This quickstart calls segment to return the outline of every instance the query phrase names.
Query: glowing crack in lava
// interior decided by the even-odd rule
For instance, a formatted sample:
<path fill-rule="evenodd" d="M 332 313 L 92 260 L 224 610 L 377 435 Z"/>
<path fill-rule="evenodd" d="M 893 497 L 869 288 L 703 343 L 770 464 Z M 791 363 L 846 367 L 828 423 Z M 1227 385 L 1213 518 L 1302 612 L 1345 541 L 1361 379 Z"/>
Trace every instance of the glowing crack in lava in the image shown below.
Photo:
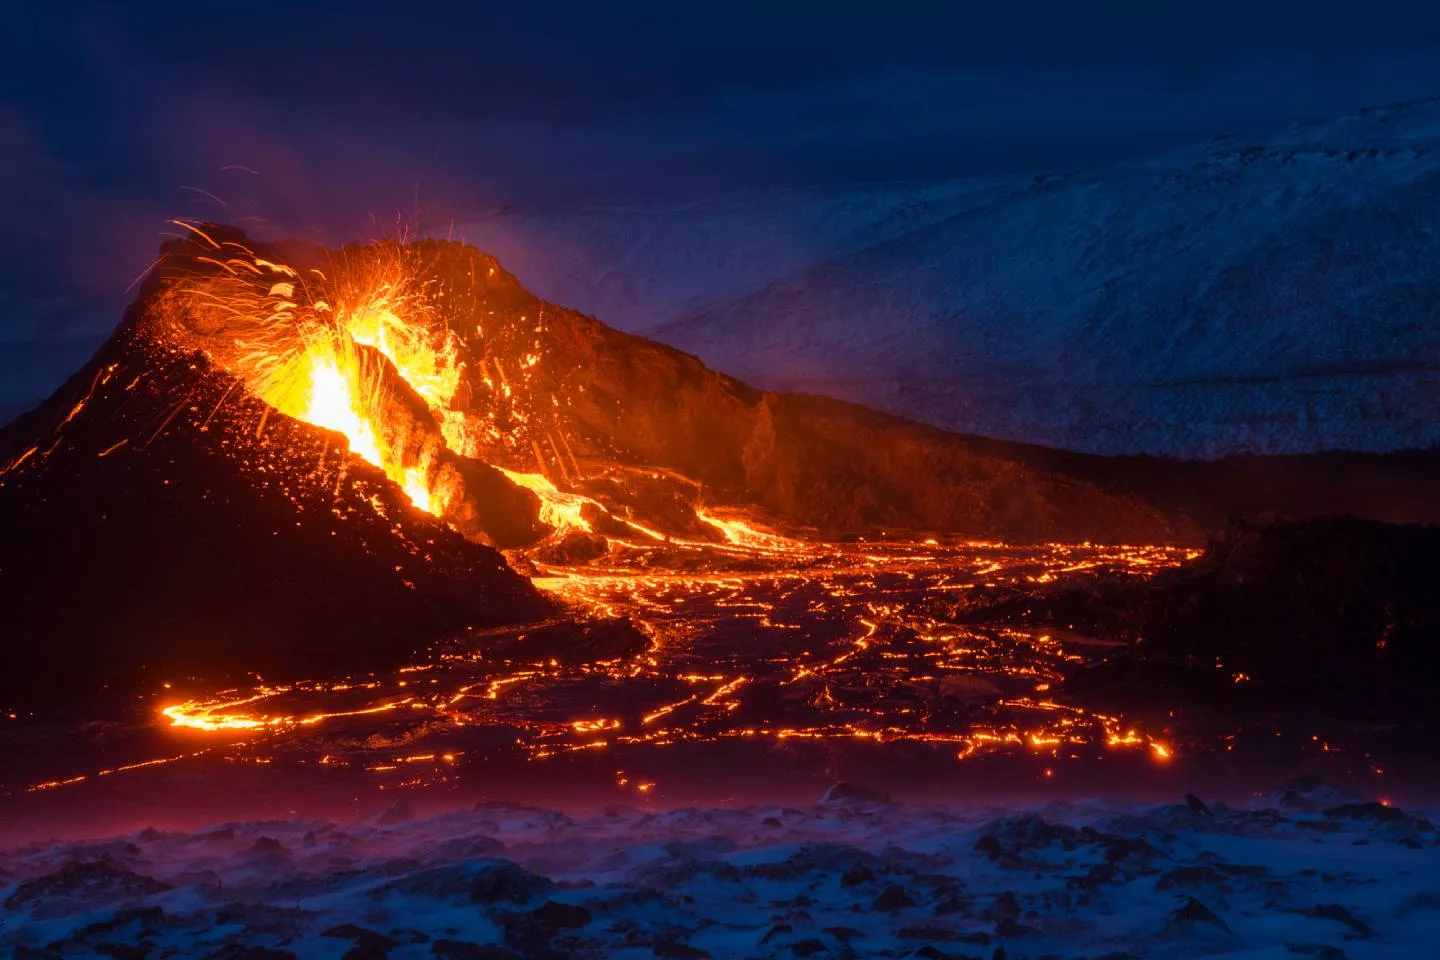
<path fill-rule="evenodd" d="M 365 416 L 364 407 L 358 400 L 350 379 L 342 374 L 334 358 L 318 350 L 309 355 L 311 384 L 303 419 L 313 424 L 342 433 L 348 438 L 351 451 L 377 466 L 383 466 L 380 448 L 372 422 Z"/>
<path fill-rule="evenodd" d="M 333 337 L 311 337 L 309 345 L 296 365 L 299 369 L 296 375 L 309 383 L 300 393 L 305 398 L 300 405 L 289 401 L 296 393 L 293 384 L 259 394 L 278 409 L 308 423 L 340 433 L 345 436 L 353 453 L 383 470 L 389 478 L 399 484 L 416 508 L 438 515 L 442 513 L 446 495 L 428 473 L 422 460 L 407 462 L 393 443 L 385 442 L 379 394 L 382 388 L 373 376 L 367 376 L 363 363 L 356 358 L 352 344 L 345 342 L 343 334 Z M 406 371 L 396 367 L 403 378 Z"/>

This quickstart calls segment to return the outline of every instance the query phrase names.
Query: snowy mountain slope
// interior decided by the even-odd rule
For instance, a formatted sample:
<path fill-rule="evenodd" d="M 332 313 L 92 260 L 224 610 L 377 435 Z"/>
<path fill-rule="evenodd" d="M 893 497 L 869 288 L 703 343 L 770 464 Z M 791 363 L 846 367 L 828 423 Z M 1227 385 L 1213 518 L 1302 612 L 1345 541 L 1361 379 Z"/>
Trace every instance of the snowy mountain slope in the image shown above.
<path fill-rule="evenodd" d="M 522 283 L 550 302 L 574 306 L 632 333 L 721 307 L 811 265 L 861 251 L 1028 186 L 1030 177 L 794 189 L 675 202 L 639 202 L 506 210 L 455 223 L 453 235 L 495 255 Z"/>
<path fill-rule="evenodd" d="M 834 394 L 947 428 L 1098 452 L 1156 452 L 1211 456 L 1244 450 L 1288 452 L 1328 448 L 1384 450 L 1440 443 L 1440 161 L 1440 100 L 1404 104 L 1291 128 L 1269 138 L 1216 141 L 1080 176 L 914 189 L 926 208 L 898 201 L 895 189 L 856 188 L 852 201 L 830 200 L 825 217 L 779 196 L 646 212 L 654 232 L 637 231 L 612 212 L 553 213 L 545 220 L 510 217 L 466 237 L 507 257 L 499 238 L 567 251 L 565 273 L 535 280 L 543 294 L 695 352 L 712 365 L 761 385 Z M 838 238 L 782 257 L 765 247 L 786 217 Z M 621 237 L 642 235 L 619 256 Z"/>

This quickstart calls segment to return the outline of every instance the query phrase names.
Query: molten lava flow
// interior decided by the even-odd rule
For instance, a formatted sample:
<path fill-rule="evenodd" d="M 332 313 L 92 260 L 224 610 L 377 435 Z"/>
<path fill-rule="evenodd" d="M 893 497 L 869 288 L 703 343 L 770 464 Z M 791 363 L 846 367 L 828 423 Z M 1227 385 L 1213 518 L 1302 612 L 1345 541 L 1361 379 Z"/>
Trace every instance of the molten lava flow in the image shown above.
<path fill-rule="evenodd" d="M 380 469 L 403 489 L 415 507 L 438 516 L 449 499 L 427 470 L 427 464 L 412 454 L 407 459 L 403 444 L 383 440 L 395 432 L 384 428 L 386 400 L 378 377 L 367 369 L 353 343 L 330 330 L 308 335 L 303 351 L 286 366 L 285 370 L 262 381 L 256 388 L 257 394 L 276 409 L 305 422 L 340 433 L 348 439 L 350 451 Z"/>
<path fill-rule="evenodd" d="M 792 552 L 803 545 L 797 541 L 769 532 L 761 530 L 738 518 L 721 518 L 703 509 L 697 508 L 695 512 L 698 519 L 705 523 L 718 529 L 726 539 L 729 544 L 761 553 L 785 553 Z"/>
<path fill-rule="evenodd" d="M 580 495 L 561 491 L 547 478 L 542 475 L 515 472 L 501 468 L 502 472 L 514 483 L 535 493 L 540 501 L 540 519 L 557 533 L 562 534 L 573 531 L 591 532 L 592 526 L 583 516 L 582 511 L 586 505 L 600 506 L 594 500 Z"/>
<path fill-rule="evenodd" d="M 440 510 L 433 496 L 431 488 L 423 471 L 418 468 L 406 468 L 403 473 L 400 485 L 411 501 L 416 507 L 426 512 L 438 515 Z"/>
<path fill-rule="evenodd" d="M 308 402 L 301 418 L 315 425 L 341 433 L 347 437 L 352 451 L 376 466 L 385 467 L 372 420 L 366 414 L 362 405 L 358 402 L 352 380 L 341 373 L 333 356 L 324 351 L 312 350 L 308 358 L 311 383 Z"/>
<path fill-rule="evenodd" d="M 438 346 L 429 330 L 417 325 L 408 324 L 390 308 L 391 294 L 383 288 L 367 298 L 364 306 L 350 313 L 344 320 L 345 328 L 354 342 L 374 348 L 392 362 L 401 375 L 434 411 L 449 408 L 458 387 L 464 365 L 458 360 L 459 345 L 453 335 L 446 335 Z"/>
<path fill-rule="evenodd" d="M 1182 751 L 1170 732 L 1053 697 L 1074 664 L 1095 656 L 1080 639 L 1000 624 L 965 626 L 937 616 L 934 600 L 988 583 L 1014 587 L 1061 569 L 1106 567 L 1141 576 L 1178 564 L 1185 552 L 1164 547 L 902 543 L 827 544 L 794 540 L 783 563 L 768 563 L 748 571 L 701 573 L 586 567 L 536 581 L 578 607 L 643 623 L 660 641 L 640 656 L 578 664 L 509 662 L 483 649 L 355 685 L 310 684 L 188 702 L 166 708 L 163 718 L 174 727 L 218 733 L 254 731 L 249 756 L 281 755 L 284 741 L 303 729 L 331 728 L 326 761 L 378 774 L 405 770 L 394 749 L 424 750 L 417 758 L 468 747 L 468 739 L 500 728 L 524 731 L 514 745 L 529 760 L 544 761 L 581 751 L 610 755 L 625 767 L 674 744 L 729 743 L 763 758 L 770 744 L 855 744 L 867 750 L 908 743 L 962 763 L 984 756 L 1013 756 L 1043 763 L 1047 778 L 1065 777 L 1063 765 L 1127 754 L 1157 765 L 1178 762 Z M 388 733 L 366 739 L 368 711 L 385 712 Z M 773 536 L 732 526 L 737 537 Z"/>
<path fill-rule="evenodd" d="M 580 467 L 563 433 L 545 429 L 542 442 L 526 433 L 527 412 L 512 409 L 498 419 L 494 409 L 478 410 L 474 390 L 491 390 L 506 397 L 544 358 L 540 339 L 520 360 L 505 359 L 484 342 L 463 340 L 439 306 L 450 298 L 422 254 L 400 244 L 378 244 L 357 255 L 339 254 L 325 269 L 306 271 L 259 257 L 238 242 L 219 243 L 197 229 L 196 238 L 213 246 L 216 255 L 196 258 L 196 275 L 184 277 L 171 292 L 174 326 L 271 407 L 291 417 L 344 435 L 352 452 L 378 468 L 407 495 L 412 504 L 472 535 L 480 509 L 469 486 L 474 475 L 459 458 L 493 461 L 496 450 L 513 466 L 528 463 L 531 448 L 542 472 L 500 469 L 513 484 L 531 491 L 539 502 L 538 519 L 558 537 L 596 532 L 591 520 L 608 512 L 596 500 L 559 488 L 549 477 L 550 462 L 564 483 L 580 477 Z M 627 509 L 624 523 L 644 540 L 639 546 L 786 556 L 801 545 L 729 515 L 694 514 L 725 539 L 688 540 L 646 526 Z M 625 526 L 610 524 L 605 531 L 624 547 Z M 467 337 L 481 336 L 472 316 L 466 318 Z M 462 355 L 477 364 L 471 378 Z"/>
<path fill-rule="evenodd" d="M 465 369 L 460 340 L 436 310 L 442 298 L 405 246 L 380 244 L 358 257 L 337 259 L 326 275 L 314 270 L 313 280 L 288 265 L 263 260 L 236 243 L 219 244 L 197 231 L 198 237 L 215 245 L 217 256 L 198 260 L 220 271 L 179 284 L 179 327 L 200 336 L 200 346 L 227 370 L 240 378 L 253 394 L 287 416 L 345 435 L 352 452 L 380 469 L 403 490 L 415 507 L 445 519 L 456 500 L 460 475 L 442 464 L 446 450 L 460 457 L 480 458 L 493 433 L 471 410 L 456 408 Z M 504 471 L 512 482 L 533 492 L 540 501 L 540 520 L 558 534 L 592 530 L 583 513 L 591 499 L 559 490 L 545 475 Z M 415 400 L 397 396 L 407 388 L 426 406 L 438 429 L 433 435 L 415 416 Z M 537 353 L 526 358 L 528 367 L 539 361 Z"/>
<path fill-rule="evenodd" d="M 251 712 L 247 707 L 285 696 L 312 692 L 314 688 L 303 686 L 261 687 L 255 694 L 244 698 L 207 703 L 191 701 L 166 707 L 160 712 L 171 721 L 171 726 L 210 733 L 271 730 L 315 725 L 338 718 L 366 716 L 394 711 L 411 703 L 413 698 L 403 697 L 356 708 L 335 708 L 325 711 L 296 715 Z M 335 694 L 355 689 L 355 685 L 336 683 L 324 688 L 326 693 Z"/>

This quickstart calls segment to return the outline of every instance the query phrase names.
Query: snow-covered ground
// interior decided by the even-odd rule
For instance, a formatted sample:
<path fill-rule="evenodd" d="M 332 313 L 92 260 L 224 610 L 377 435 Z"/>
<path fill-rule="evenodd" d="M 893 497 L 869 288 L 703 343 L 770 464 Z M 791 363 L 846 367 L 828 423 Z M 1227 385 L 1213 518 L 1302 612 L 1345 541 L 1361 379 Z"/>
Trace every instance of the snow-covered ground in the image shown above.
<path fill-rule="evenodd" d="M 410 958 L 599 957 L 1096 957 L 1395 958 L 1440 956 L 1440 848 L 1433 825 L 1419 817 L 1310 783 L 1232 807 L 1195 800 L 1165 807 L 1122 802 L 1057 802 L 1025 809 L 931 808 L 892 804 L 860 792 L 800 808 L 687 809 L 659 812 L 620 808 L 574 816 L 506 803 L 481 803 L 472 810 L 413 820 L 403 804 L 369 822 L 275 821 L 227 824 L 197 833 L 146 831 L 103 841 L 36 843 L 0 856 L 0 944 L 28 957 Z"/>
<path fill-rule="evenodd" d="M 713 366 L 763 385 L 842 396 L 943 427 L 1084 450 L 1214 455 L 1243 450 L 1284 452 L 1326 448 L 1384 450 L 1440 443 L 1440 99 L 1294 126 L 1268 137 L 1214 140 L 1145 160 L 1080 175 L 790 190 L 689 202 L 509 209 L 455 225 L 454 234 L 493 253 L 539 295 L 696 353 Z"/>

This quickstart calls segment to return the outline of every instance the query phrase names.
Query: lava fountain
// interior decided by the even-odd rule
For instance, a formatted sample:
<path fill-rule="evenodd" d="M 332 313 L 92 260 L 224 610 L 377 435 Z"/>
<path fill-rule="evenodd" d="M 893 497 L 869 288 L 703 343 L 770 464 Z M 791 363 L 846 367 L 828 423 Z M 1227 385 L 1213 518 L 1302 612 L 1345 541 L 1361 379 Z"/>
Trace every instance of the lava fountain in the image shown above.
<path fill-rule="evenodd" d="M 350 452 L 376 467 L 403 490 L 412 504 L 478 540 L 494 541 L 493 532 L 475 518 L 497 485 L 513 486 L 515 495 L 535 497 L 539 523 L 553 532 L 590 529 L 580 512 L 589 499 L 560 490 L 546 475 L 513 469 L 493 472 L 477 459 L 493 460 L 493 443 L 485 444 L 483 418 L 463 402 L 466 367 L 460 338 L 437 307 L 446 295 L 409 246 L 377 243 L 361 255 L 333 257 L 322 265 L 302 268 L 259 256 L 245 243 L 215 239 L 199 227 L 191 227 L 197 242 L 209 245 L 211 255 L 193 258 L 161 297 L 160 311 L 176 340 L 199 349 L 274 411 L 345 436 Z M 491 440 L 517 441 L 490 427 Z M 535 538 L 522 535 L 500 545 L 518 545 Z M 509 424 L 513 435 L 524 422 Z M 510 395 L 508 381 L 498 386 Z"/>
<path fill-rule="evenodd" d="M 416 508 L 443 517 L 456 492 L 456 480 L 439 467 L 433 443 L 427 445 L 414 416 L 406 417 L 395 395 L 402 383 L 440 422 L 456 422 L 451 407 L 463 366 L 453 334 L 436 328 L 423 281 L 408 270 L 401 246 L 386 248 L 383 255 L 339 261 L 327 272 L 315 267 L 306 272 L 259 256 L 243 244 L 216 241 L 195 227 L 196 236 L 214 247 L 216 256 L 196 258 L 196 266 L 212 270 L 182 278 L 170 294 L 167 314 L 184 333 L 261 400 L 288 416 L 344 435 L 352 452 L 380 469 L 404 490 Z"/>

